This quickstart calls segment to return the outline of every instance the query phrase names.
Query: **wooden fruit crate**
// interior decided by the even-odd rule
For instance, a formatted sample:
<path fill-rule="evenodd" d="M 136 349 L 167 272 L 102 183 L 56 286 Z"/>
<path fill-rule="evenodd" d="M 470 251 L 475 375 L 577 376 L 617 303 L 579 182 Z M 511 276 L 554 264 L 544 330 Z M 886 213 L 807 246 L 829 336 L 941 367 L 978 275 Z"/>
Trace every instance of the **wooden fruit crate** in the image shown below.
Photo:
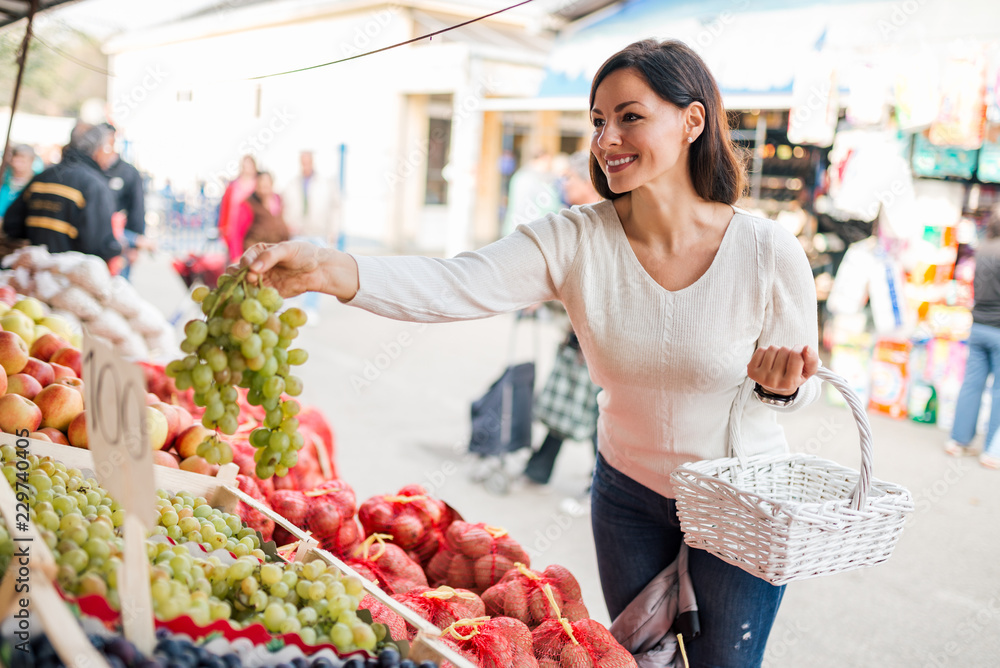
<path fill-rule="evenodd" d="M 396 601 L 333 554 L 320 548 L 315 538 L 236 487 L 238 468 L 234 463 L 221 466 L 215 477 L 154 465 L 154 481 L 158 488 L 174 492 L 182 490 L 204 497 L 210 504 L 227 512 L 233 512 L 241 501 L 271 519 L 299 541 L 294 557 L 297 561 L 319 558 L 346 574 L 360 577 L 367 592 L 418 630 L 418 635 L 411 643 L 411 657 L 416 661 L 428 660 L 451 663 L 454 668 L 475 668 L 474 664 L 440 640 L 441 630 L 409 608 Z M 89 450 L 31 439 L 19 439 L 11 434 L 0 433 L 0 446 L 28 442 L 27 453 L 48 457 L 82 471 L 93 470 L 94 462 Z M 93 665 L 103 667 L 108 665 L 92 647 L 51 583 L 47 582 L 49 588 L 61 605 L 48 607 L 61 609 L 70 619 L 86 645 L 101 662 Z M 64 655 L 54 640 L 61 635 L 66 619 L 59 619 L 59 626 L 50 626 L 42 617 L 44 629 L 59 629 L 58 633 L 50 635 L 60 657 L 79 656 L 80 648 L 75 644 L 67 647 L 67 651 L 77 653 Z M 32 544 L 41 546 L 47 555 L 52 567 L 54 577 L 55 563 L 40 537 Z M 6 521 L 9 527 L 14 527 L 13 516 Z M 0 604 L 3 600 L 2 595 L 5 590 L 0 587 Z"/>

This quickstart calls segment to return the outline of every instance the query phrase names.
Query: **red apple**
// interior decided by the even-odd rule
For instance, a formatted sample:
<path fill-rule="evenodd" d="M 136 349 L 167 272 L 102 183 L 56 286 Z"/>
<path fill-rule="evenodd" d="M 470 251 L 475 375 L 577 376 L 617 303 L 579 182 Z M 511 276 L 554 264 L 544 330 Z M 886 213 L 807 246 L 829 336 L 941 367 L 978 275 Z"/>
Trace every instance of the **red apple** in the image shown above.
<path fill-rule="evenodd" d="M 29 375 L 37 379 L 41 386 L 43 387 L 52 383 L 55 381 L 54 371 L 49 364 L 34 357 L 29 357 L 25 366 L 20 373 Z"/>
<path fill-rule="evenodd" d="M 180 430 L 180 416 L 173 405 L 161 401 L 153 404 L 152 407 L 163 413 L 167 420 L 167 433 L 164 446 L 165 449 L 169 449 Z"/>
<path fill-rule="evenodd" d="M 175 404 L 171 404 L 179 420 L 177 432 L 178 434 L 185 429 L 194 424 L 194 420 L 191 414 L 185 407 Z"/>
<path fill-rule="evenodd" d="M 64 433 L 57 429 L 50 427 L 44 427 L 38 430 L 41 433 L 45 435 L 54 443 L 70 446 L 70 444 Z"/>
<path fill-rule="evenodd" d="M 49 364 L 53 371 L 55 380 L 57 381 L 62 378 L 68 378 L 66 377 L 76 378 L 78 377 L 74 370 L 67 366 L 61 364 L 49 362 Z"/>
<path fill-rule="evenodd" d="M 66 435 L 70 445 L 80 448 L 88 448 L 88 442 L 86 426 L 86 411 L 81 411 L 69 424 Z"/>
<path fill-rule="evenodd" d="M 56 334 L 50 332 L 44 334 L 35 340 L 30 347 L 30 355 L 43 362 L 48 362 L 54 353 L 58 350 L 71 344 Z"/>
<path fill-rule="evenodd" d="M 12 306 L 20 299 L 17 294 L 16 290 L 10 286 L 5 284 L 0 286 L 0 303 L 6 304 L 8 306 Z"/>
<path fill-rule="evenodd" d="M 78 391 L 83 395 L 85 392 L 85 384 L 81 379 L 73 377 L 64 377 L 55 381 L 55 384 L 61 384 L 72 388 Z"/>
<path fill-rule="evenodd" d="M 0 397 L 7 392 L 8 384 L 8 379 L 6 371 L 0 365 Z"/>
<path fill-rule="evenodd" d="M 165 446 L 168 433 L 168 421 L 164 413 L 152 406 L 147 406 L 147 436 L 151 447 L 154 451 L 160 450 Z"/>
<path fill-rule="evenodd" d="M 48 442 L 52 442 L 52 439 L 46 434 L 42 432 L 37 431 L 33 431 L 28 434 L 28 438 Z"/>
<path fill-rule="evenodd" d="M 175 469 L 179 469 L 179 462 L 177 457 L 172 453 L 162 450 L 153 451 L 153 463 L 159 465 Z"/>
<path fill-rule="evenodd" d="M 6 394 L 0 398 L 0 430 L 9 433 L 16 433 L 20 430 L 34 431 L 38 429 L 43 419 L 42 410 L 30 400 L 18 394 Z"/>
<path fill-rule="evenodd" d="M 15 394 L 33 400 L 36 396 L 43 388 L 42 384 L 34 377 L 23 373 L 12 374 L 7 380 L 8 382 L 7 394 Z"/>
<path fill-rule="evenodd" d="M 218 472 L 219 466 L 210 464 L 202 457 L 195 455 L 182 459 L 179 464 L 179 469 L 201 474 L 213 476 Z"/>
<path fill-rule="evenodd" d="M 82 357 L 80 351 L 75 347 L 68 345 L 56 351 L 49 360 L 52 363 L 57 363 L 71 368 L 75 372 L 76 376 L 82 378 Z"/>
<path fill-rule="evenodd" d="M 62 384 L 56 383 L 44 388 L 35 396 L 34 401 L 41 410 L 43 427 L 49 427 L 64 432 L 72 421 L 84 408 L 82 394 L 77 390 Z"/>
<path fill-rule="evenodd" d="M 174 444 L 174 448 L 183 460 L 196 455 L 197 446 L 215 432 L 206 428 L 201 423 L 194 423 L 179 433 L 175 439 Z"/>
<path fill-rule="evenodd" d="M 29 357 L 27 345 L 21 337 L 12 332 L 0 331 L 0 364 L 8 375 L 19 373 L 25 366 Z"/>

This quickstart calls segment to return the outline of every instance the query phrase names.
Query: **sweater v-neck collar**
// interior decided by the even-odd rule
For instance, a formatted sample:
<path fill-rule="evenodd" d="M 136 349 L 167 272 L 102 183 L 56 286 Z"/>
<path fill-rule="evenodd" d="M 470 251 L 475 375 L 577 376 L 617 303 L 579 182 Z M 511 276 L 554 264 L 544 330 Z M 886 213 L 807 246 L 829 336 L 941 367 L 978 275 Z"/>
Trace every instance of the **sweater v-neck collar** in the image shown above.
<path fill-rule="evenodd" d="M 698 286 L 711 274 L 717 270 L 716 266 L 721 264 L 719 258 L 728 249 L 736 222 L 742 210 L 734 206 L 730 205 L 733 210 L 733 215 L 728 224 L 720 244 L 708 268 L 696 279 L 691 284 L 676 290 L 667 289 L 652 277 L 638 258 L 629 241 L 622 222 L 612 200 L 606 200 L 602 203 L 606 208 L 608 217 L 614 229 L 612 233 L 619 242 L 623 244 L 631 263 L 651 284 L 664 293 L 670 295 L 679 295 Z"/>

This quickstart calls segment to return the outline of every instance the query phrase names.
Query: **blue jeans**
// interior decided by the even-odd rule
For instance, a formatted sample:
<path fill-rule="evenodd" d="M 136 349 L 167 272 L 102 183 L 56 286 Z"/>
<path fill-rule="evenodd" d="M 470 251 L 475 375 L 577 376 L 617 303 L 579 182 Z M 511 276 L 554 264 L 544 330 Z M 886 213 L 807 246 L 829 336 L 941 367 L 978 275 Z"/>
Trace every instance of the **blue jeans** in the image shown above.
<path fill-rule="evenodd" d="M 994 380 L 990 418 L 984 448 L 995 454 L 1000 451 L 1000 444 L 991 448 L 994 436 L 1000 426 L 1000 354 L 1000 328 L 973 323 L 968 343 L 969 350 L 962 387 L 958 396 L 951 436 L 953 440 L 966 447 L 974 438 L 983 394 L 988 374 L 994 374 Z"/>
<path fill-rule="evenodd" d="M 676 512 L 675 501 L 660 495 L 616 470 L 599 453 L 591 494 L 593 530 L 602 589 L 610 616 L 615 619 L 655 576 L 672 562 L 679 551 L 683 538 Z M 702 550 L 691 549 L 689 555 L 689 570 L 698 603 L 701 635 L 684 641 L 691 668 L 751 668 L 760 667 L 769 634 L 784 592 L 784 586 L 774 586 Z"/>

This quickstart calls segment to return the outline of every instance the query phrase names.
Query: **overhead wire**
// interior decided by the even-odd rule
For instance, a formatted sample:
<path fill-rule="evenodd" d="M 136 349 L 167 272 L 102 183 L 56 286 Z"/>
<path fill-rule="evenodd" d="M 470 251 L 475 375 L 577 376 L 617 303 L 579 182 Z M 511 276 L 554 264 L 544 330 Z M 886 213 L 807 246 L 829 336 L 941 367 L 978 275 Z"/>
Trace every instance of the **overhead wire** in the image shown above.
<path fill-rule="evenodd" d="M 500 14 L 530 3 L 535 0 L 523 0 L 514 4 L 445 28 L 384 47 L 332 61 L 312 65 L 285 71 L 242 78 L 238 80 L 252 81 L 298 73 L 330 66 L 369 56 L 434 37 Z M 43 46 L 60 56 L 79 66 L 105 76 L 114 78 L 118 76 L 101 67 L 85 62 L 39 38 L 37 33 L 33 33 L 32 38 Z"/>

